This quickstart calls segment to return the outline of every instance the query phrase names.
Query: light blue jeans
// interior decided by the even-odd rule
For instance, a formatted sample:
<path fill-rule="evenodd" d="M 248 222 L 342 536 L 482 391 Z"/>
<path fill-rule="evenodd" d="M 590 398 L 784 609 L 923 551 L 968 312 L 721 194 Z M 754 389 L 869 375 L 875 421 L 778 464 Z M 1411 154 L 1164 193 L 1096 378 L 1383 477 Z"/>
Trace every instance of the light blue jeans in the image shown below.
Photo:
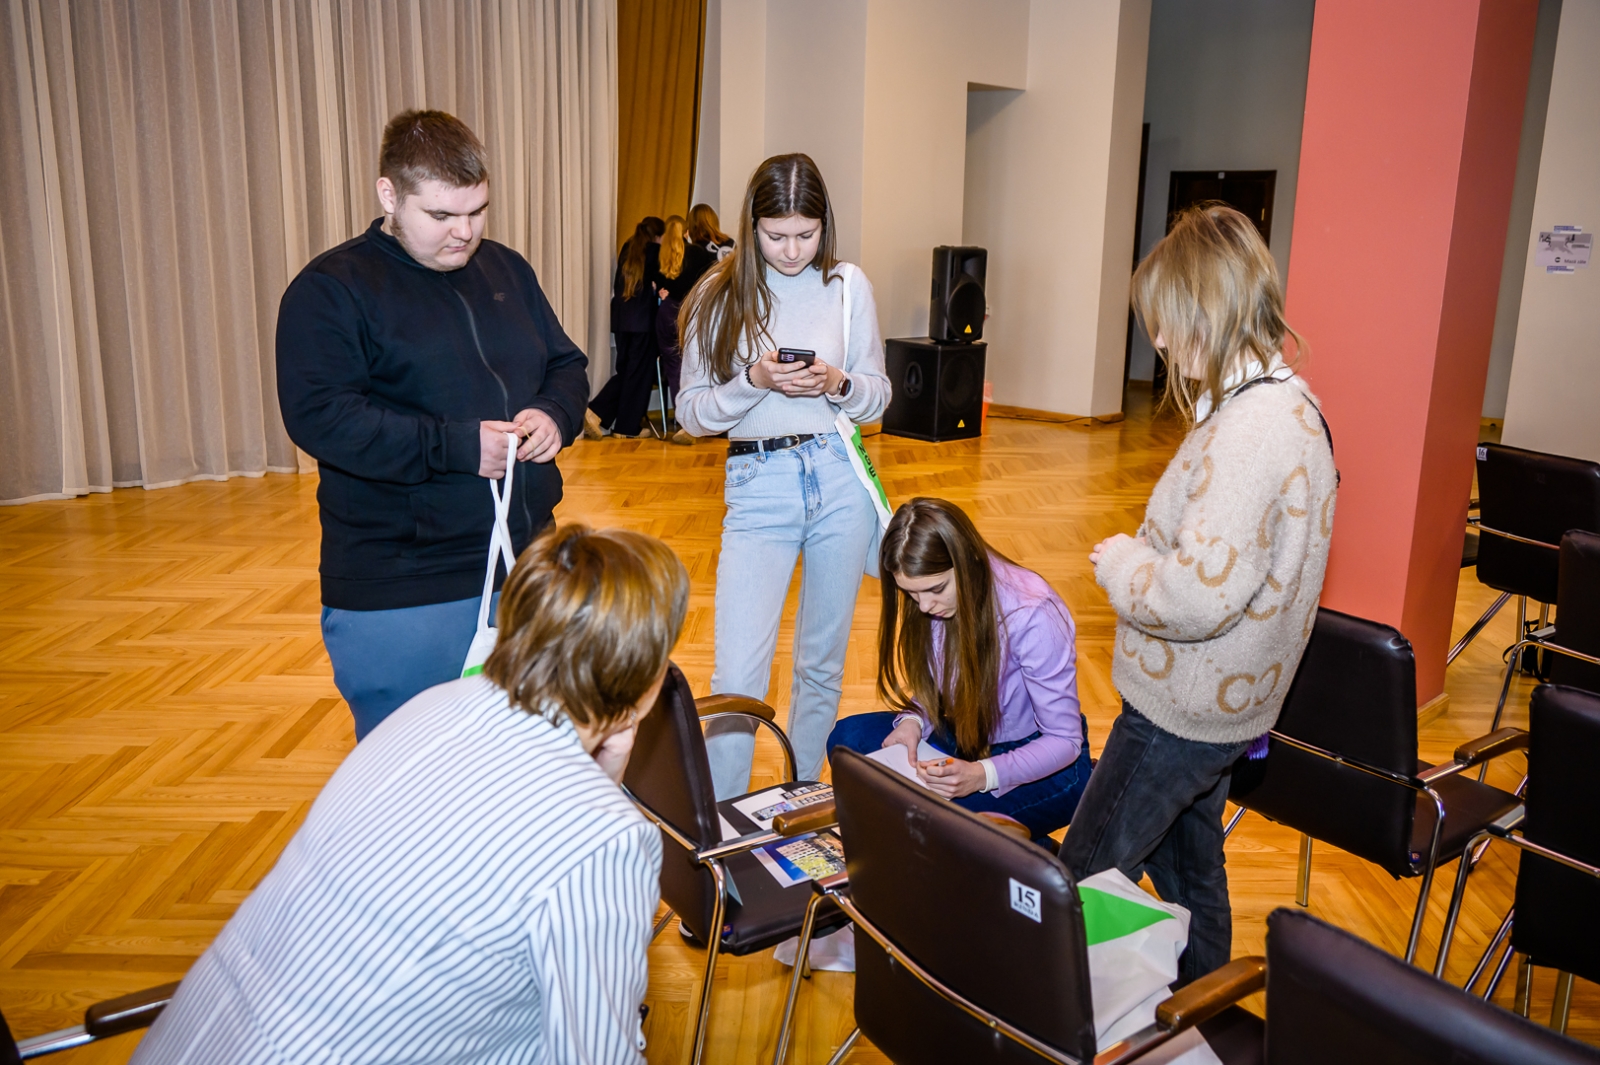
<path fill-rule="evenodd" d="M 797 559 L 803 564 L 793 652 L 793 676 L 787 730 L 795 751 L 799 779 L 816 780 L 825 762 L 825 742 L 838 713 L 845 656 L 857 596 L 878 519 L 867 491 L 857 478 L 838 434 L 832 432 L 791 449 L 729 457 L 726 462 L 725 515 L 715 598 L 715 664 L 711 691 L 766 700 L 782 611 Z M 707 744 L 716 796 L 722 799 L 748 791 L 754 744 L 753 728 L 741 722 L 715 722 L 707 729 Z"/>
<path fill-rule="evenodd" d="M 408 608 L 368 611 L 322 608 L 321 626 L 336 685 L 352 711 L 358 742 L 395 710 L 425 689 L 458 678 L 476 631 L 480 597 Z M 500 593 L 495 592 L 491 605 L 491 624 L 495 622 Z"/>

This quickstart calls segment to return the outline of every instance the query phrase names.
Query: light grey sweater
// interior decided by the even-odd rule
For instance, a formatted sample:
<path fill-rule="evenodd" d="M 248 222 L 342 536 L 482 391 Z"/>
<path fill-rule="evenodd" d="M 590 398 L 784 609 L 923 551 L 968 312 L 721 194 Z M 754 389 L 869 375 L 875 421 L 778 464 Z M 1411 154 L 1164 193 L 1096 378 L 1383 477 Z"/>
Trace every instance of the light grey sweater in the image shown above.
<path fill-rule="evenodd" d="M 1281 383 L 1260 385 L 1231 397 L 1188 434 L 1151 494 L 1139 539 L 1117 540 L 1102 553 L 1095 573 L 1118 616 L 1112 678 L 1125 699 L 1160 728 L 1193 742 L 1232 743 L 1255 739 L 1274 725 L 1310 634 L 1325 573 L 1335 505 L 1336 475 L 1332 454 L 1310 394 L 1298 376 Z"/>
<path fill-rule="evenodd" d="M 843 315 L 844 278 L 836 273 L 830 285 L 824 286 L 819 268 L 811 267 L 793 278 L 767 267 L 766 278 L 775 298 L 768 332 L 771 343 L 752 353 L 741 344 L 733 378 L 716 384 L 692 337 L 685 346 L 676 418 L 691 435 L 704 436 L 727 431 L 732 439 L 764 439 L 793 434 L 832 432 L 839 409 L 859 425 L 880 418 L 890 398 L 890 385 L 884 369 L 884 353 L 871 284 L 860 269 L 849 270 L 850 298 L 849 348 L 846 354 Z M 821 361 L 844 370 L 852 381 L 851 393 L 840 402 L 823 397 L 790 398 L 777 391 L 754 387 L 743 375 L 743 366 L 765 352 L 781 347 L 814 350 Z"/>

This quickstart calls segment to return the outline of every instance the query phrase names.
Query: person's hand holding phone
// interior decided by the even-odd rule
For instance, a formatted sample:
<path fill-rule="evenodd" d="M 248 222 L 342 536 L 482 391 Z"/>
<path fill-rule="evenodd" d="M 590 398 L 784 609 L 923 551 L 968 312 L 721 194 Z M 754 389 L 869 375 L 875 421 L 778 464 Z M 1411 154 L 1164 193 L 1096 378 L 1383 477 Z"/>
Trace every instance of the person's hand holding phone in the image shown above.
<path fill-rule="evenodd" d="M 756 387 L 791 394 L 790 389 L 795 382 L 809 378 L 809 369 L 804 363 L 796 361 L 784 361 L 777 350 L 767 352 L 749 367 L 749 379 Z"/>

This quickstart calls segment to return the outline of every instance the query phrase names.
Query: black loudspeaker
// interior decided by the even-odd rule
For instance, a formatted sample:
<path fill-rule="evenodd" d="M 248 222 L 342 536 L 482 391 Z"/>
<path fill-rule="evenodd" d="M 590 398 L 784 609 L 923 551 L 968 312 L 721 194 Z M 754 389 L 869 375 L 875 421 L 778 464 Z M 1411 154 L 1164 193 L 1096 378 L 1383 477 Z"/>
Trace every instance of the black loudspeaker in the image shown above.
<path fill-rule="evenodd" d="M 886 369 L 893 395 L 881 422 L 884 433 L 934 442 L 975 437 L 980 435 L 986 350 L 985 343 L 948 343 L 927 338 L 891 339 L 886 342 Z"/>
<path fill-rule="evenodd" d="M 985 290 L 986 250 L 980 247 L 966 246 L 939 246 L 934 249 L 929 331 L 932 339 L 947 342 L 976 342 L 982 338 L 986 307 Z"/>

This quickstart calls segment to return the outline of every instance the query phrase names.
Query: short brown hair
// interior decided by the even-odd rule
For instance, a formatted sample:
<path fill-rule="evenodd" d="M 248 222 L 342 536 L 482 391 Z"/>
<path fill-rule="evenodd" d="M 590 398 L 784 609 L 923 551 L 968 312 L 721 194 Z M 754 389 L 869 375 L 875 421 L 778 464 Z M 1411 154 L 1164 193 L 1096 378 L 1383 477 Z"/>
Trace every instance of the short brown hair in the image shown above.
<path fill-rule="evenodd" d="M 489 175 L 485 148 L 470 128 L 455 116 L 437 110 L 408 110 L 394 117 L 385 128 L 380 150 L 379 176 L 388 178 L 394 185 L 398 199 L 403 199 L 416 190 L 423 181 L 434 180 L 456 188 L 472 188 L 487 182 Z"/>
<path fill-rule="evenodd" d="M 525 550 L 504 585 L 499 609 L 497 645 L 485 664 L 484 675 L 508 693 L 513 706 L 547 717 L 560 711 L 585 728 L 602 729 L 626 718 L 665 668 L 686 614 L 689 581 L 685 568 L 669 547 L 654 537 L 626 530 L 593 530 L 579 523 L 549 528 Z"/>
<path fill-rule="evenodd" d="M 1222 400 L 1222 382 L 1238 369 L 1266 372 L 1273 356 L 1280 353 L 1287 336 L 1296 339 L 1297 360 L 1307 352 L 1304 340 L 1284 321 L 1284 296 L 1276 264 L 1254 224 L 1239 211 L 1213 201 L 1184 210 L 1175 219 L 1168 233 L 1139 265 L 1132 278 L 1132 304 L 1152 343 L 1160 334 L 1170 357 L 1165 402 L 1176 407 L 1192 422 L 1199 394 L 1210 392 L 1213 410 Z M 1203 366 L 1203 375 L 1190 383 L 1179 364 L 1172 364 L 1172 356 L 1196 358 Z"/>

